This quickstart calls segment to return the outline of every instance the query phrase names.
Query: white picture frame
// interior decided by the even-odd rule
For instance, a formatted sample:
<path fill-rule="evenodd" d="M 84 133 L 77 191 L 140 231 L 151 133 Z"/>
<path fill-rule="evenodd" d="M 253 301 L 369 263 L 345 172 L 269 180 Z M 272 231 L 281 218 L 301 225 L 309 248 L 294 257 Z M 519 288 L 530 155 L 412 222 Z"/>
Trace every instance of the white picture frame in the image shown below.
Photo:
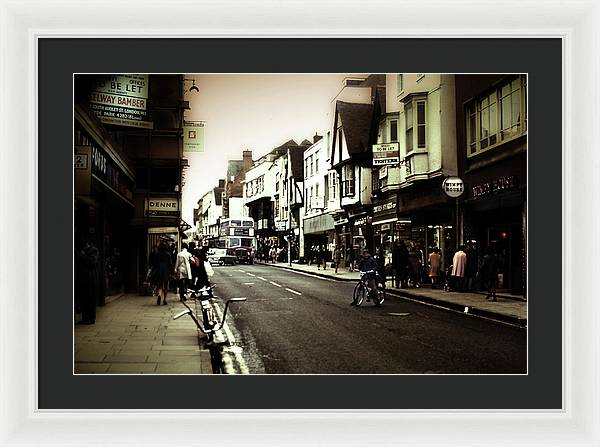
<path fill-rule="evenodd" d="M 286 445 L 355 446 L 377 445 L 502 446 L 600 446 L 600 300 L 591 283 L 600 273 L 596 258 L 600 250 L 598 198 L 600 157 L 599 145 L 600 9 L 593 0 L 573 2 L 541 0 L 467 2 L 393 1 L 342 3 L 331 0 L 308 1 L 284 4 L 275 0 L 195 3 L 177 1 L 160 3 L 137 1 L 61 2 L 41 1 L 1 1 L 0 27 L 1 143 L 1 203 L 2 211 L 0 325 L 0 445 L 14 446 L 29 445 L 212 445 L 277 446 Z M 36 401 L 37 313 L 37 89 L 36 43 L 39 37 L 140 37 L 181 37 L 560 37 L 564 45 L 563 134 L 563 373 L 564 409 L 553 411 L 408 411 L 304 411 L 296 410 L 258 411 L 39 411 Z M 560 92 L 552 92 L 560 105 Z"/>

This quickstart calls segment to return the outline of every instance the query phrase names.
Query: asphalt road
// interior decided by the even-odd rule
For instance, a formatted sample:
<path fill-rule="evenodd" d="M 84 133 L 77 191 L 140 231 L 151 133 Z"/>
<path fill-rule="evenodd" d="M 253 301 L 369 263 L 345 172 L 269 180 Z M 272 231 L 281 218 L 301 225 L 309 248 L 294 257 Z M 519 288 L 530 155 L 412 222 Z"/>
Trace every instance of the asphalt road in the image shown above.
<path fill-rule="evenodd" d="M 247 301 L 232 307 L 228 323 L 238 345 L 243 348 L 242 356 L 249 373 L 254 374 L 495 374 L 526 374 L 527 340 L 526 330 L 388 296 L 387 300 L 380 308 L 366 302 L 359 308 L 350 305 L 354 283 L 321 278 L 264 265 L 216 267 L 212 280 L 216 285 L 216 295 L 221 298 L 246 297 Z"/>

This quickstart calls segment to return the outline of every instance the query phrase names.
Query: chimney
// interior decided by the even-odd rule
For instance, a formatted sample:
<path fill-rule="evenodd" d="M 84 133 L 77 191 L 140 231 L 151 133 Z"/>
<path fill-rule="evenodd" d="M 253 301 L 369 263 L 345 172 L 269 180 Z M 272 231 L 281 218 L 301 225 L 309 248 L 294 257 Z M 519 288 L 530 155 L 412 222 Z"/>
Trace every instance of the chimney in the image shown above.
<path fill-rule="evenodd" d="M 252 156 L 252 151 L 250 150 L 244 150 L 243 153 L 243 171 L 246 172 L 250 169 L 253 163 Z"/>
<path fill-rule="evenodd" d="M 313 138 L 313 144 L 317 142 L 323 138 L 324 137 L 320 135 L 319 136 L 316 132 Z"/>
<path fill-rule="evenodd" d="M 224 188 L 225 184 L 225 179 L 219 179 L 218 187 L 220 188 Z"/>

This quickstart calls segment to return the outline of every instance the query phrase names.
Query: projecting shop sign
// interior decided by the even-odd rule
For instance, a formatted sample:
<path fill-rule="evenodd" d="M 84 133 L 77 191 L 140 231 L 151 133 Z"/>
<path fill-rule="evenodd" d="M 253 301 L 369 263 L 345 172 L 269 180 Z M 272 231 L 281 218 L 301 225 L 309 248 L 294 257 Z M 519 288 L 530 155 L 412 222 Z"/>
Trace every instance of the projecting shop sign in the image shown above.
<path fill-rule="evenodd" d="M 151 198 L 146 200 L 145 212 L 147 216 L 164 217 L 179 217 L 179 200 L 176 198 Z"/>
<path fill-rule="evenodd" d="M 153 123 L 147 120 L 148 75 L 129 74 L 125 75 L 105 75 L 97 77 L 90 94 L 90 106 L 101 122 L 114 125 L 143 128 L 153 128 Z"/>
<path fill-rule="evenodd" d="M 381 166 L 399 164 L 399 143 L 395 142 L 396 143 L 391 143 L 377 144 L 373 145 L 373 166 Z"/>
<path fill-rule="evenodd" d="M 458 177 L 448 177 L 443 181 L 442 186 L 443 191 L 451 198 L 458 198 L 463 194 L 464 190 L 464 183 L 462 179 Z"/>
<path fill-rule="evenodd" d="M 184 121 L 184 129 L 183 148 L 184 152 L 204 152 L 204 137 L 205 121 Z"/>

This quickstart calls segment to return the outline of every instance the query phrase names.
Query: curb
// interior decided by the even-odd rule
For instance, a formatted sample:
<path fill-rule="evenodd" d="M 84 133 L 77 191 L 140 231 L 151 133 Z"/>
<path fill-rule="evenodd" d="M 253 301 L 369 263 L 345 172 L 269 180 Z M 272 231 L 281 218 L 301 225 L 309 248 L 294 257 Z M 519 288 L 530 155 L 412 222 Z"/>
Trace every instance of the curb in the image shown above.
<path fill-rule="evenodd" d="M 432 304 L 445 309 L 459 312 L 464 314 L 465 305 L 458 304 L 421 295 L 413 294 L 409 292 L 393 290 L 388 288 L 386 294 L 399 298 L 406 298 L 415 301 L 428 304 Z M 513 325 L 523 328 L 527 328 L 527 319 L 509 315 L 493 312 L 487 310 L 469 306 L 469 310 L 468 315 L 476 316 L 489 319 L 496 321 Z M 337 278 L 333 276 L 317 272 L 308 272 L 281 265 L 258 262 L 256 264 L 270 266 L 291 271 L 303 273 L 339 281 L 353 282 L 357 279 L 345 278 Z"/>
<path fill-rule="evenodd" d="M 503 314 L 470 306 L 468 312 L 464 312 L 466 306 L 461 304 L 446 301 L 421 295 L 413 294 L 409 292 L 387 289 L 387 294 L 390 295 L 401 298 L 406 298 L 411 300 L 434 305 L 447 309 L 470 315 L 477 316 L 525 328 L 527 327 L 527 319 L 522 318 L 515 316 Z"/>
<path fill-rule="evenodd" d="M 315 276 L 340 281 L 352 282 L 357 281 L 357 278 L 346 278 L 338 277 L 318 272 L 308 272 L 290 267 L 286 265 L 281 265 L 259 262 L 255 262 L 255 264 L 269 266 L 287 270 Z"/>

